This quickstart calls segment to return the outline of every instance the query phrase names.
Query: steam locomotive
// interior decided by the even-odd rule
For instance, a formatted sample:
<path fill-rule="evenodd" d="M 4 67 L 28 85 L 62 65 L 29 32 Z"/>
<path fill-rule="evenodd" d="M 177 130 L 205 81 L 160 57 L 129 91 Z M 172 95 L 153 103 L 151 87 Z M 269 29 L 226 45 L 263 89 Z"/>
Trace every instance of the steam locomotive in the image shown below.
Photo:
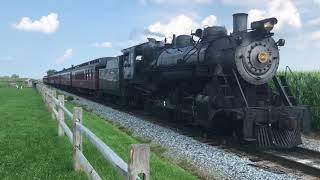
<path fill-rule="evenodd" d="M 139 107 L 149 110 L 155 107 L 165 110 L 171 114 L 174 120 L 186 123 L 193 123 L 214 132 L 232 136 L 240 140 L 255 142 L 259 148 L 291 148 L 301 144 L 301 131 L 308 131 L 311 117 L 308 109 L 304 106 L 299 106 L 293 96 L 285 76 L 276 75 L 279 63 L 279 47 L 285 44 L 285 39 L 274 40 L 272 30 L 277 23 L 277 18 L 270 18 L 251 23 L 251 29 L 247 28 L 247 14 L 243 13 L 233 14 L 233 32 L 228 35 L 225 27 L 215 26 L 198 29 L 190 35 L 173 35 L 172 43 L 149 38 L 147 42 L 122 50 L 122 54 L 117 57 L 108 57 L 96 59 L 61 71 L 43 78 L 44 82 L 59 88 L 70 89 L 92 93 L 100 97 L 106 97 L 123 105 Z"/>

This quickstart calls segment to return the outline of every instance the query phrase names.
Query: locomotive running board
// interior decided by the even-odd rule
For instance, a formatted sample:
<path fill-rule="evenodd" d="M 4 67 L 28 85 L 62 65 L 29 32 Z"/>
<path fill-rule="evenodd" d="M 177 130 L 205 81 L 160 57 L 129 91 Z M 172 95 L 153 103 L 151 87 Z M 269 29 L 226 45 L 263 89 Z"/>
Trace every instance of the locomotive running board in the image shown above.
<path fill-rule="evenodd" d="M 256 131 L 257 139 L 256 141 L 258 148 L 264 149 L 271 148 L 286 149 L 295 147 L 301 144 L 302 144 L 301 133 L 299 130 L 293 130 L 275 129 L 265 126 L 256 126 Z"/>

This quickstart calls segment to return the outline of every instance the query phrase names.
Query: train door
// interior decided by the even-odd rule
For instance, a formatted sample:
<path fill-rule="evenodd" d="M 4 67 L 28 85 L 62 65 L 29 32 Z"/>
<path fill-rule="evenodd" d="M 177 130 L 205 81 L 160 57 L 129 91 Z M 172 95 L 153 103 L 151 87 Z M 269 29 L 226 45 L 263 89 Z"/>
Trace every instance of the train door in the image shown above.
<path fill-rule="evenodd" d="M 135 62 L 135 69 L 134 73 L 136 81 L 137 80 L 142 80 L 144 77 L 144 59 L 141 53 L 137 53 L 136 51 Z"/>
<path fill-rule="evenodd" d="M 123 79 L 128 80 L 129 80 L 133 79 L 134 75 L 135 57 L 134 48 L 130 48 L 123 51 L 122 61 L 123 59 Z"/>

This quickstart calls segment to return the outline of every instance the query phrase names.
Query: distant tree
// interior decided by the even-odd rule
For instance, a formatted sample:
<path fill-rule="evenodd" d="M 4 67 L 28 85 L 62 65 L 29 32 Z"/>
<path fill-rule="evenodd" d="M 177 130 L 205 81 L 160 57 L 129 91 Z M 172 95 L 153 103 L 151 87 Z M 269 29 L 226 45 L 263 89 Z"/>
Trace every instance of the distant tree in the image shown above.
<path fill-rule="evenodd" d="M 48 76 L 56 73 L 58 71 L 51 69 L 46 72 Z"/>
<path fill-rule="evenodd" d="M 19 75 L 15 74 L 13 74 L 12 73 L 11 78 L 15 78 L 15 79 L 19 78 Z"/>

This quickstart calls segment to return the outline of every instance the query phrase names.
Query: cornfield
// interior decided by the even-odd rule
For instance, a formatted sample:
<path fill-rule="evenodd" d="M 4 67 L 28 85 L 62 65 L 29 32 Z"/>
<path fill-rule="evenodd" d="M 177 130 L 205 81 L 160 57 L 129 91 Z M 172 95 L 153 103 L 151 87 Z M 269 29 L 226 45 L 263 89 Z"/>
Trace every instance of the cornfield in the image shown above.
<path fill-rule="evenodd" d="M 318 72 L 294 72 L 290 73 L 289 70 L 286 74 L 286 76 L 292 92 L 296 99 L 299 105 L 305 105 L 309 106 L 312 113 L 313 117 L 312 127 L 316 128 L 320 128 L 320 71 Z M 281 72 L 278 74 L 282 75 L 285 75 L 285 72 Z"/>

